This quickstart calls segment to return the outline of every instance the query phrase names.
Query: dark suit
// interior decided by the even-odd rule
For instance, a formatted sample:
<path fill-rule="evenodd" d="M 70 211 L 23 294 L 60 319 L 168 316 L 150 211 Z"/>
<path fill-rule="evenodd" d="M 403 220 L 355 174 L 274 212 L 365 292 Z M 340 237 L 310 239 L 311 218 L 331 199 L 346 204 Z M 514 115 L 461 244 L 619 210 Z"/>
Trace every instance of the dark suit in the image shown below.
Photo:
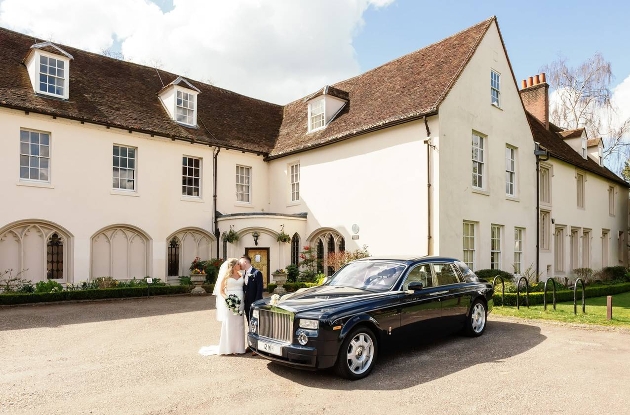
<path fill-rule="evenodd" d="M 250 310 L 252 303 L 263 298 L 263 276 L 260 270 L 258 270 L 252 267 L 249 271 L 248 283 L 244 287 L 244 311 L 245 311 L 248 323 L 250 319 Z"/>

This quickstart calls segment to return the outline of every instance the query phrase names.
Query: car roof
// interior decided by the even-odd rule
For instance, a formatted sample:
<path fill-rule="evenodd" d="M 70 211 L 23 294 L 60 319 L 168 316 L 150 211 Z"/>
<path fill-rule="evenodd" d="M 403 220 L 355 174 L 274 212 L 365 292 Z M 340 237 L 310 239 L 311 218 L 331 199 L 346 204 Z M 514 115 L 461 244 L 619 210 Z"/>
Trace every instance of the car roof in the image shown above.
<path fill-rule="evenodd" d="M 373 256 L 361 259 L 358 261 L 369 261 L 373 260 L 382 261 L 387 260 L 392 261 L 397 261 L 409 263 L 416 262 L 448 262 L 459 261 L 459 259 L 454 258 L 450 257 L 440 256 L 424 256 L 402 255 L 382 255 L 378 256 Z"/>

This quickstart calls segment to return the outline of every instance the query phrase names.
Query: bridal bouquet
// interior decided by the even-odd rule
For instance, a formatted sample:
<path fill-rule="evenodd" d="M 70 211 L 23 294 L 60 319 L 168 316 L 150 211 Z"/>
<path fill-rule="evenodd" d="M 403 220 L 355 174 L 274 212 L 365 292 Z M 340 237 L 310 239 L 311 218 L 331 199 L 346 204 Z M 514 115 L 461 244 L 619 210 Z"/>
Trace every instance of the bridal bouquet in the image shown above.
<path fill-rule="evenodd" d="M 243 316 L 243 312 L 240 308 L 241 301 L 238 296 L 234 294 L 230 294 L 225 300 L 227 305 L 227 308 L 235 315 Z"/>

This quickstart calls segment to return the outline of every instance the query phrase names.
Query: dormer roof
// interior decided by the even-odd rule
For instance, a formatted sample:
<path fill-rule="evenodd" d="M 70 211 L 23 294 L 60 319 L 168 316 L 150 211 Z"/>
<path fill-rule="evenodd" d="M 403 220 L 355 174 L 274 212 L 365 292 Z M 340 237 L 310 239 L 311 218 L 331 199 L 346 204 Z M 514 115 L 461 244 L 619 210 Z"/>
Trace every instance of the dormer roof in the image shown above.
<path fill-rule="evenodd" d="M 159 93 L 168 88 L 171 86 L 173 86 L 177 85 L 198 92 L 196 93 L 201 93 L 201 90 L 196 87 L 190 82 L 181 76 L 178 76 L 177 78 L 162 88 Z"/>
<path fill-rule="evenodd" d="M 579 129 L 575 129 L 559 131 L 557 134 L 564 139 L 578 138 L 582 137 L 582 136 L 584 132 L 584 128 L 577 128 Z"/>
<path fill-rule="evenodd" d="M 601 137 L 597 137 L 599 138 L 589 139 L 587 141 L 587 148 L 596 147 L 600 145 L 603 145 L 603 141 Z"/>
<path fill-rule="evenodd" d="M 349 101 L 349 93 L 338 88 L 328 85 L 327 85 L 310 95 L 306 96 L 303 100 L 305 102 L 309 101 L 319 96 L 328 95 L 345 101 Z"/>

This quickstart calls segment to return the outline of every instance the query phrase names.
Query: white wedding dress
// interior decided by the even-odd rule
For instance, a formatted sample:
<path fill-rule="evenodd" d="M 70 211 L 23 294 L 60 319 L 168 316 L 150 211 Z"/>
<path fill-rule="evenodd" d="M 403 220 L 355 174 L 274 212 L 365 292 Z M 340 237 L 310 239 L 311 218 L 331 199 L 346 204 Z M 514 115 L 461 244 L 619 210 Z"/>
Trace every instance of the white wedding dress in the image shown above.
<path fill-rule="evenodd" d="M 218 345 L 208 346 L 203 347 L 199 350 L 199 354 L 206 356 L 214 355 L 241 354 L 245 353 L 245 333 L 244 316 L 235 314 L 226 308 L 223 310 L 220 306 L 222 305 L 217 296 L 217 317 L 222 323 L 220 339 Z M 244 281 L 243 276 L 237 279 L 228 278 L 226 289 L 226 295 L 234 294 L 241 300 L 240 309 L 242 312 L 244 305 L 244 293 L 243 289 Z"/>

